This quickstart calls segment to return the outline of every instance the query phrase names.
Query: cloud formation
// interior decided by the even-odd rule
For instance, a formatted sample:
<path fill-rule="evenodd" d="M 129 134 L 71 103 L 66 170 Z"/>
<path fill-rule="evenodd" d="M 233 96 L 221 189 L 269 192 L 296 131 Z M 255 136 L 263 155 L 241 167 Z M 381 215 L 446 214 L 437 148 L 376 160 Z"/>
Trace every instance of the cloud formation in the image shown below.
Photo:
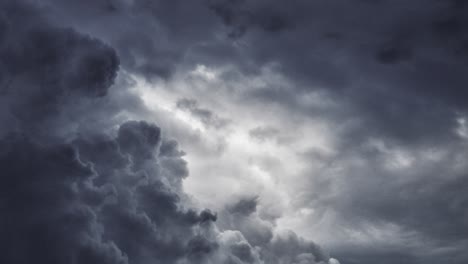
<path fill-rule="evenodd" d="M 202 108 L 198 106 L 198 102 L 193 99 L 188 99 L 184 98 L 177 101 L 176 107 L 184 111 L 188 111 L 192 115 L 199 120 L 206 126 L 208 127 L 221 128 L 226 126 L 229 122 L 228 120 L 221 118 L 214 113 L 207 109 Z"/>
<path fill-rule="evenodd" d="M 279 263 L 338 263 L 316 244 L 302 237 L 315 238 L 344 263 L 465 263 L 468 233 L 466 205 L 468 117 L 466 100 L 467 68 L 467 5 L 462 1 L 414 0 L 291 1 L 241 0 L 174 1 L 120 0 L 79 1 L 75 0 L 13 1 L 4 0 L 0 2 L 0 122 L 1 216 L 1 246 L 10 250 L 0 256 L 0 263 Z"/>
<path fill-rule="evenodd" d="M 158 126 L 145 121 L 123 120 L 125 111 L 144 111 L 144 106 L 133 106 L 141 102 L 125 89 L 128 84 L 124 77 L 117 78 L 120 68 L 146 75 L 149 66 L 151 73 L 165 76 L 165 70 L 159 70 L 158 65 L 136 63 L 112 42 L 107 44 L 89 32 L 81 34 L 81 28 L 62 27 L 50 13 L 65 6 L 50 2 L 41 4 L 30 1 L 1 1 L 0 6 L 0 45 L 1 121 L 0 140 L 1 199 L 0 246 L 6 250 L 0 256 L 1 263 L 161 263 L 290 263 L 293 259 L 299 263 L 329 263 L 330 258 L 317 246 L 291 233 L 286 237 L 276 236 L 254 246 L 241 231 L 221 229 L 216 226 L 217 214 L 207 209 L 201 210 L 192 206 L 191 197 L 183 192 L 182 180 L 188 176 L 187 164 L 176 141 L 164 136 Z M 79 13 L 81 8 L 101 7 L 100 12 L 112 13 L 128 6 L 123 2 L 77 2 L 73 5 Z M 147 10 L 151 15 L 151 3 L 140 2 L 133 7 L 145 18 Z M 192 112 L 205 116 L 208 112 L 201 109 L 189 107 Z M 157 52 L 151 49 L 138 50 L 134 58 L 140 56 L 139 52 Z M 268 226 L 269 232 L 273 234 L 273 226 Z M 109 35 L 103 34 L 103 39 L 110 39 Z M 288 247 L 281 251 L 286 242 Z"/>

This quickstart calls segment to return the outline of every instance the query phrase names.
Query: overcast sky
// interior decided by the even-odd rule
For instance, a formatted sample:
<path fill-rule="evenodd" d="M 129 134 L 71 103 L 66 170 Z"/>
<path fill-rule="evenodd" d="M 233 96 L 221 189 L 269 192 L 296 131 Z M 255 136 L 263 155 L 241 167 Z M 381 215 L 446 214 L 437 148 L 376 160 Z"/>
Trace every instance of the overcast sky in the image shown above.
<path fill-rule="evenodd" d="M 450 0 L 31 0 L 0 0 L 0 248 L 0 264 L 269 264 L 468 264 L 468 36 L 468 1 Z"/>

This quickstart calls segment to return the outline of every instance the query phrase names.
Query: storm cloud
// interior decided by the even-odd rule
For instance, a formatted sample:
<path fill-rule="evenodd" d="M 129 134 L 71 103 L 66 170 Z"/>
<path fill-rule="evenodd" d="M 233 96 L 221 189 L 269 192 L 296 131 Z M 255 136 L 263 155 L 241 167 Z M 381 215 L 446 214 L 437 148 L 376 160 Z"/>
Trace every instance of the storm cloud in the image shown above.
<path fill-rule="evenodd" d="M 157 1 L 137 0 L 58 1 L 0 0 L 0 246 L 6 250 L 0 256 L 0 263 L 209 263 L 304 264 L 369 263 L 467 263 L 467 156 L 468 124 L 467 104 L 468 20 L 465 15 L 468 7 L 463 1 L 415 0 L 290 1 L 242 0 Z"/>
<path fill-rule="evenodd" d="M 150 75 L 147 68 L 136 67 L 122 51 L 88 32 L 80 32 L 81 28 L 65 27 L 57 22 L 52 14 L 54 6 L 26 1 L 1 1 L 0 75 L 2 102 L 0 153 L 1 186 L 0 207 L 2 217 L 0 221 L 1 245 L 5 250 L 0 257 L 1 263 L 262 263 L 271 254 L 269 250 L 252 246 L 239 230 L 221 230 L 216 226 L 217 214 L 207 209 L 198 209 L 192 206 L 191 197 L 184 193 L 182 182 L 188 175 L 187 162 L 182 158 L 185 154 L 174 139 L 164 137 L 159 126 L 143 121 L 125 120 L 120 115 L 131 110 L 142 115 L 147 110 L 135 95 L 125 89 L 130 83 L 123 77 L 117 78 L 119 70 L 135 71 L 147 77 L 154 74 L 167 78 L 166 71 L 153 64 Z M 300 254 L 311 255 L 309 263 L 326 263 L 329 259 L 321 250 L 298 244 L 293 251 L 285 253 L 284 258 L 293 258 Z M 210 113 L 205 110 L 189 107 L 190 111 L 203 117 Z M 108 5 L 104 12 L 116 12 L 118 6 Z"/>

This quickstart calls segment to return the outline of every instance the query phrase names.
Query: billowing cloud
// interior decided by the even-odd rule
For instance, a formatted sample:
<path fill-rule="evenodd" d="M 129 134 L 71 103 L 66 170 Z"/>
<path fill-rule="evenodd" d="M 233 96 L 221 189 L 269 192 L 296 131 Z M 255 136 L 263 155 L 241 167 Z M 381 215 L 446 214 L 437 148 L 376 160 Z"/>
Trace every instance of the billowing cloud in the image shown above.
<path fill-rule="evenodd" d="M 465 263 L 468 234 L 466 204 L 468 117 L 466 105 L 468 21 L 465 15 L 468 5 L 461 1 L 416 0 L 288 1 L 245 0 L 157 1 L 138 0 L 58 1 L 0 1 L 0 166 L 2 173 L 0 243 L 9 252 L 0 255 L 2 263 L 46 262 L 51 263 L 288 263 L 339 263 L 317 244 L 323 245 L 343 263 Z"/>
<path fill-rule="evenodd" d="M 0 57 L 1 109 L 0 152 L 1 187 L 0 204 L 0 246 L 6 250 L 0 256 L 1 263 L 153 263 L 288 263 L 293 260 L 299 263 L 335 263 L 318 246 L 299 237 L 292 231 L 285 237 L 271 235 L 262 242 L 249 241 L 250 235 L 236 229 L 223 229 L 217 226 L 218 215 L 208 209 L 195 208 L 191 197 L 184 192 L 182 183 L 189 173 L 183 152 L 176 141 L 163 134 L 160 127 L 148 122 L 131 120 L 131 116 L 148 114 L 148 110 L 130 89 L 132 84 L 123 71 L 119 77 L 119 68 L 147 76 L 146 66 L 151 67 L 151 74 L 159 74 L 158 65 L 137 65 L 141 50 L 128 57 L 107 34 L 95 36 L 98 31 L 82 33 L 85 28 L 62 27 L 53 13 L 65 6 L 53 3 L 36 3 L 28 1 L 2 1 L 0 5 Z M 128 8 L 130 4 L 123 1 L 104 4 L 100 2 L 73 2 L 76 12 L 82 12 L 81 8 L 107 13 L 119 12 L 120 8 Z M 152 17 L 151 3 L 138 2 L 131 9 L 142 13 L 142 18 Z M 238 205 L 236 210 L 246 217 L 256 209 L 255 200 L 249 205 Z M 189 110 L 198 115 L 205 115 L 210 112 L 192 106 L 189 101 Z M 276 233 L 273 225 L 266 225 L 267 233 Z M 246 222 L 246 230 L 255 230 Z M 259 217 L 252 224 L 264 221 Z"/>

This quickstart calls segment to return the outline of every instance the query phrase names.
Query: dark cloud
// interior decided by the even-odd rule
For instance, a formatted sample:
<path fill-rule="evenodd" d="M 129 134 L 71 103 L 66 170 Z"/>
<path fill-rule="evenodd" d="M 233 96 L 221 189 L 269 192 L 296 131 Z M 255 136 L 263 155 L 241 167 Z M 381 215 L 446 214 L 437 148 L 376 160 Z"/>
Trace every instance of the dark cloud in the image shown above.
<path fill-rule="evenodd" d="M 244 197 L 232 204 L 228 205 L 225 212 L 221 212 L 220 219 L 218 224 L 221 228 L 229 230 L 238 230 L 242 233 L 245 240 L 252 246 L 260 246 L 265 247 L 272 239 L 274 235 L 273 225 L 270 220 L 265 220 L 257 213 L 258 197 Z"/>
<path fill-rule="evenodd" d="M 419 248 L 390 244 L 406 242 L 396 241 L 366 247 L 352 241 L 336 250 L 342 261 L 352 263 L 398 262 L 403 263 L 435 263 L 449 259 L 456 264 L 467 260 L 463 249 L 466 245 L 466 212 L 459 207 L 466 199 L 464 184 L 467 178 L 466 169 L 459 164 L 466 156 L 466 139 L 457 133 L 460 118 L 466 118 L 466 87 L 468 21 L 464 15 L 467 5 L 459 1 L 294 1 L 285 5 L 275 1 L 218 1 L 224 9 L 214 11 L 226 25 L 243 33 L 238 35 L 240 46 L 249 61 L 258 67 L 269 67 L 288 78 L 290 84 L 277 84 L 248 90 L 243 98 L 253 104 L 275 104 L 294 117 L 299 113 L 307 123 L 317 117 L 330 123 L 338 137 L 335 151 L 340 154 L 329 158 L 326 153 L 307 158 L 312 170 L 304 177 L 310 179 L 303 191 L 306 198 L 299 207 L 321 208 L 324 217 L 330 212 L 337 213 L 338 225 L 343 225 L 344 229 L 364 233 L 392 224 L 412 243 L 418 244 Z M 273 8 L 294 26 L 273 34 L 255 30 L 255 25 L 245 22 L 245 16 L 259 16 L 270 13 Z M 304 105 L 302 99 L 312 93 L 331 100 L 332 104 L 318 107 L 312 103 Z M 383 149 L 368 146 L 375 138 L 384 145 Z M 444 155 L 433 160 L 427 157 L 433 151 Z M 249 131 L 251 136 L 263 134 L 261 129 Z M 322 168 L 317 172 L 315 165 Z"/>
<path fill-rule="evenodd" d="M 163 166 L 145 164 L 145 160 L 158 161 L 153 157 L 142 155 L 149 146 L 136 144 L 129 150 L 129 141 L 158 143 L 151 132 L 158 131 L 156 127 L 140 122 L 131 121 L 122 125 L 116 138 L 101 137 L 85 140 L 79 139 L 70 145 L 54 145 L 41 146 L 21 136 L 12 136 L 2 140 L 1 168 L 5 175 L 2 194 L 2 215 L 6 216 L 2 221 L 2 245 L 11 249 L 8 254 L 1 255 L 4 263 L 27 263 L 34 261 L 53 263 L 82 262 L 93 263 L 145 263 L 149 261 L 159 263 L 174 263 L 178 260 L 201 251 L 207 254 L 203 241 L 209 245 L 217 243 L 194 233 L 194 228 L 208 224 L 217 218 L 208 211 L 197 212 L 181 208 L 180 198 L 176 192 L 177 186 L 171 186 L 170 182 L 165 182 L 164 175 L 157 173 Z M 121 135 L 132 131 L 132 136 L 121 139 Z"/>
<path fill-rule="evenodd" d="M 5 22 L 4 36 L 0 42 L 0 65 L 1 73 L 0 78 L 2 97 L 2 116 L 9 125 L 2 127 L 1 132 L 20 130 L 26 133 L 44 136 L 48 134 L 47 128 L 57 125 L 54 121 L 65 115 L 81 101 L 104 96 L 114 81 L 119 64 L 117 56 L 114 50 L 100 41 L 86 35 L 80 34 L 72 29 L 65 29 L 51 26 L 37 15 L 30 6 L 6 1 L 2 6 L 2 16 Z M 28 16 L 30 20 L 25 20 L 23 16 Z"/>
<path fill-rule="evenodd" d="M 234 214 L 250 215 L 256 211 L 258 201 L 258 197 L 251 197 L 253 198 L 248 198 L 239 200 L 238 202 L 231 206 L 230 205 L 229 211 Z"/>
<path fill-rule="evenodd" d="M 188 243 L 188 247 L 187 251 L 188 257 L 196 262 L 200 262 L 218 248 L 218 244 L 215 242 L 210 241 L 206 239 L 207 238 L 200 236 L 199 236 L 192 238 Z"/>
<path fill-rule="evenodd" d="M 243 40 L 247 47 L 240 46 L 251 62 L 259 67 L 277 62 L 279 71 L 292 80 L 291 88 L 287 86 L 285 94 L 279 93 L 277 87 L 268 87 L 260 95 L 254 91 L 255 96 L 282 103 L 289 109 L 299 108 L 298 103 L 289 97 L 302 97 L 305 92 L 324 91 L 344 106 L 340 110 L 346 119 L 361 118 L 359 127 L 364 128 L 359 134 L 369 133 L 375 136 L 387 136 L 393 139 L 409 142 L 429 140 L 445 140 L 453 135 L 449 130 L 432 132 L 425 123 L 439 123 L 441 127 L 454 128 L 455 111 L 466 111 L 466 105 L 463 101 L 466 81 L 466 57 L 463 52 L 466 47 L 467 20 L 462 15 L 464 7 L 453 8 L 449 2 L 437 1 L 422 2 L 388 1 L 377 1 L 373 3 L 358 1 L 341 2 L 337 1 L 295 1 L 285 6 L 265 1 L 228 1 L 229 10 L 246 8 L 253 17 L 260 16 L 273 10 L 284 13 L 283 17 L 293 21 L 294 27 L 270 36 L 257 32 L 246 35 Z M 317 109 L 297 109 L 313 116 Z M 383 98 L 386 103 L 380 103 Z"/>
<path fill-rule="evenodd" d="M 265 256 L 250 244 L 259 242 L 247 240 L 240 231 L 227 230 L 216 227 L 217 215 L 209 210 L 198 210 L 190 207 L 190 198 L 183 192 L 182 179 L 188 176 L 187 164 L 176 141 L 163 137 L 159 127 L 144 121 L 129 121 L 119 116 L 127 111 L 144 112 L 143 104 L 124 88 L 130 85 L 123 72 L 118 78 L 119 60 L 123 68 L 145 76 L 153 74 L 165 76 L 175 62 L 169 50 L 157 50 L 150 32 L 142 29 L 133 35 L 127 32 L 115 35 L 106 28 L 113 19 L 121 17 L 123 26 L 131 13 L 141 14 L 141 22 L 155 23 L 170 16 L 159 9 L 170 10 L 178 14 L 178 7 L 163 1 L 157 2 L 138 1 L 133 4 L 122 1 L 68 1 L 64 4 L 52 1 L 37 3 L 30 1 L 2 1 L 0 5 L 0 44 L 1 122 L 8 125 L 0 129 L 0 167 L 1 175 L 0 215 L 0 247 L 7 249 L 0 257 L 1 263 L 228 263 L 262 263 Z M 222 122 L 216 115 L 187 101 L 190 111 L 204 122 Z M 314 255 L 314 259 L 327 261 L 315 247 L 303 247 L 300 241 L 296 251 Z M 169 35 L 175 36 L 185 30 L 184 25 L 164 20 L 164 28 L 174 30 Z M 107 17 L 106 27 L 89 28 L 87 22 L 93 22 L 100 16 Z M 127 50 L 131 36 L 145 43 L 133 50 Z M 261 241 L 265 246 L 271 239 L 272 228 L 265 226 L 261 232 L 269 234 Z M 163 54 L 169 56 L 168 61 L 152 64 L 153 58 Z M 248 214 L 256 205 L 238 205 L 238 210 Z M 61 18 L 56 11 L 68 11 L 69 18 L 59 23 Z M 245 221 L 244 230 L 255 230 L 256 225 Z M 133 24 L 127 30 L 131 31 Z"/>
<path fill-rule="evenodd" d="M 295 233 L 289 232 L 285 233 L 274 237 L 270 243 L 269 247 L 270 249 L 265 258 L 266 262 L 271 263 L 284 263 L 311 264 L 320 263 L 328 261 L 329 257 L 323 253 L 319 246 L 311 242 L 306 241 L 297 236 Z"/>
<path fill-rule="evenodd" d="M 1 144 L 0 167 L 2 171 L 2 183 L 1 210 L 2 214 L 1 227 L 2 232 L 1 246 L 10 249 L 0 256 L 2 263 L 64 263 L 76 261 L 85 261 L 89 263 L 127 263 L 127 259 L 113 243 L 102 241 L 98 231 L 96 215 L 90 207 L 81 202 L 79 186 L 84 185 L 91 177 L 93 173 L 91 167 L 84 164 L 78 160 L 76 151 L 69 145 L 43 146 L 19 135 L 15 135 L 2 139 Z"/>
<path fill-rule="evenodd" d="M 176 141 L 162 134 L 159 127 L 143 121 L 124 121 L 146 114 L 143 102 L 127 90 L 131 84 L 124 74 L 171 80 L 177 71 L 192 70 L 197 63 L 210 67 L 229 66 L 241 77 L 257 76 L 266 67 L 285 79 L 284 83 L 234 90 L 246 104 L 273 104 L 280 107 L 292 117 L 300 116 L 307 122 L 314 118 L 327 121 L 336 137 L 335 152 L 305 155 L 310 163 L 321 161 L 320 171 L 312 170 L 298 203 L 324 214 L 332 210 L 340 219 L 339 224 L 346 230 L 367 230 L 364 226 L 394 225 L 430 254 L 424 255 L 406 245 L 376 245 L 370 249 L 358 244 L 339 245 L 334 249 L 346 263 L 433 263 L 437 262 L 464 263 L 468 258 L 464 252 L 467 237 L 466 214 L 466 139 L 458 131 L 461 119 L 466 118 L 468 33 L 467 4 L 463 1 L 416 0 L 294 1 L 289 2 L 236 0 L 184 1 L 111 0 L 87 1 L 4 1 L 0 2 L 0 123 L 1 210 L 1 246 L 9 250 L 0 256 L 1 263 L 262 263 L 327 263 L 331 260 L 318 246 L 293 233 L 277 234 L 274 228 L 275 220 L 261 218 L 257 197 L 234 202 L 217 215 L 208 210 L 198 211 L 188 206 L 190 199 L 183 191 L 182 180 L 189 175 L 187 164 Z M 175 105 L 208 127 L 220 129 L 231 122 L 193 99 L 180 99 Z M 261 140 L 278 137 L 279 129 L 258 126 L 250 131 L 249 136 Z M 331 101 L 318 106 L 306 100 L 311 93 Z M 237 77 L 224 73 L 219 78 L 235 82 Z"/>
<path fill-rule="evenodd" d="M 199 106 L 197 101 L 193 99 L 188 99 L 184 98 L 177 101 L 176 104 L 177 108 L 182 110 L 187 111 L 196 118 L 200 120 L 203 124 L 209 127 L 220 128 L 227 126 L 229 124 L 229 120 L 221 118 L 216 114 L 209 110 Z"/>
<path fill-rule="evenodd" d="M 255 4 L 251 1 L 237 0 L 225 0 L 221 1 L 209 1 L 209 6 L 222 20 L 230 29 L 228 36 L 231 38 L 236 39 L 241 37 L 252 27 L 257 27 L 268 32 L 278 32 L 286 29 L 291 26 L 291 20 L 284 13 L 280 13 L 280 10 L 269 9 L 262 5 L 260 10 L 256 10 Z"/>
<path fill-rule="evenodd" d="M 64 111 L 74 115 L 99 115 L 102 108 L 83 110 L 82 106 L 106 95 L 117 74 L 118 60 L 114 50 L 100 41 L 72 30 L 52 26 L 38 16 L 36 8 L 25 3 L 5 2 L 2 6 L 3 17 L 9 22 L 2 41 L 0 61 L 2 66 L 2 75 L 9 83 L 3 89 L 7 121 L 14 121 L 11 127 L 2 128 L 5 135 L 1 141 L 0 167 L 2 171 L 1 223 L 2 247 L 10 249 L 2 257 L 1 263 L 144 263 L 149 262 L 172 263 L 185 257 L 187 250 L 186 241 L 196 236 L 193 229 L 199 224 L 205 225 L 217 219 L 208 211 L 198 212 L 183 208 L 178 192 L 181 178 L 185 177 L 186 165 L 179 156 L 167 157 L 167 145 L 165 154 L 168 160 L 158 164 L 158 149 L 161 144 L 160 129 L 145 122 L 130 121 L 120 125 L 115 137 L 99 131 L 99 127 L 91 134 L 76 133 L 71 137 L 62 138 L 61 126 L 73 127 L 73 120 L 62 120 L 61 115 Z M 29 11 L 32 15 L 26 23 L 19 22 Z"/>
<path fill-rule="evenodd" d="M 384 47 L 379 50 L 376 55 L 377 60 L 381 62 L 381 63 L 388 64 L 396 63 L 401 61 L 408 60 L 411 58 L 411 50 L 400 47 L 397 47 L 392 45 L 389 47 Z"/>
<path fill-rule="evenodd" d="M 206 40 L 214 40 L 213 32 L 216 24 L 216 16 L 210 16 L 210 10 L 199 1 L 188 3 L 184 1 L 150 1 L 146 0 L 128 1 L 115 0 L 79 1 L 70 0 L 66 1 L 47 0 L 43 2 L 50 19 L 99 37 L 112 45 L 118 53 L 122 63 L 128 71 L 150 78 L 170 78 L 181 62 L 186 61 L 191 50 Z"/>
<path fill-rule="evenodd" d="M 344 230 L 352 230 L 379 237 L 371 231 L 374 227 L 384 233 L 402 232 L 397 237 L 412 245 L 406 247 L 396 240 L 380 241 L 373 245 L 361 245 L 357 242 L 341 245 L 333 252 L 341 261 L 353 263 L 371 263 L 381 259 L 383 263 L 397 260 L 401 263 L 431 263 L 450 258 L 452 263 L 463 263 L 467 257 L 465 252 L 467 232 L 466 211 L 463 207 L 468 199 L 465 188 L 467 179 L 466 167 L 459 162 L 467 157 L 466 145 L 456 146 L 446 146 L 446 149 L 402 149 L 391 145 L 379 146 L 366 144 L 360 148 L 356 147 L 333 157 L 319 157 L 328 165 L 315 172 L 318 176 L 311 181 L 313 188 L 304 190 L 304 194 L 309 197 L 302 201 L 313 204 L 318 213 L 323 216 L 333 210 L 337 215 L 337 225 L 341 225 Z M 451 248 L 444 253 L 443 248 Z M 317 194 L 320 189 L 323 194 Z"/>

